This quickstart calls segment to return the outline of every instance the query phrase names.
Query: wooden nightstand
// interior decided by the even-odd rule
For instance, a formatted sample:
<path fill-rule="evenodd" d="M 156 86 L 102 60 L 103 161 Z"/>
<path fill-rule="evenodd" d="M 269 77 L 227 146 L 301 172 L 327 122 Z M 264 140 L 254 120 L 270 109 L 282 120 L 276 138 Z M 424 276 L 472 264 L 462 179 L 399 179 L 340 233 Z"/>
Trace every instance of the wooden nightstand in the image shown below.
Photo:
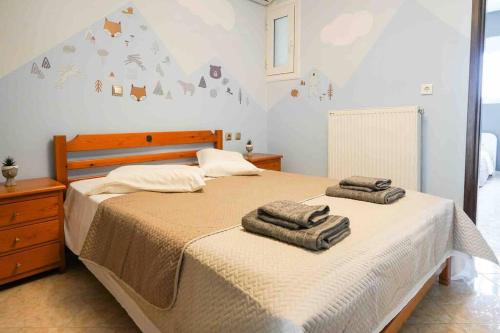
<path fill-rule="evenodd" d="M 277 171 L 281 171 L 281 163 L 282 155 L 270 154 L 253 153 L 250 155 L 244 155 L 245 159 L 253 164 L 259 168 L 264 169 Z"/>
<path fill-rule="evenodd" d="M 6 187 L 0 184 L 0 285 L 26 277 L 47 270 L 58 268 L 62 271 L 65 267 L 64 248 L 64 229 L 63 192 L 66 186 L 49 178 L 41 178 L 28 180 L 18 180 L 15 187 Z"/>

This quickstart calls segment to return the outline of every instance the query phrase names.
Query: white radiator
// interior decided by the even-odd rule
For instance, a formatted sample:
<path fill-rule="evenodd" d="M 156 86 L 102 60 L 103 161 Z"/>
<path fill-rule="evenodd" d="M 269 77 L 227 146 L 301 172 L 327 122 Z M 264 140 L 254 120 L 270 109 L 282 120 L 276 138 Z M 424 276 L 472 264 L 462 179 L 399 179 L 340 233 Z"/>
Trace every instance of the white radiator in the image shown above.
<path fill-rule="evenodd" d="M 391 178 L 394 185 L 413 190 L 420 190 L 421 180 L 421 110 L 416 105 L 411 107 L 334 111 L 329 113 L 329 148 L 328 169 L 329 177 L 339 180 L 348 176 L 355 175 Z"/>

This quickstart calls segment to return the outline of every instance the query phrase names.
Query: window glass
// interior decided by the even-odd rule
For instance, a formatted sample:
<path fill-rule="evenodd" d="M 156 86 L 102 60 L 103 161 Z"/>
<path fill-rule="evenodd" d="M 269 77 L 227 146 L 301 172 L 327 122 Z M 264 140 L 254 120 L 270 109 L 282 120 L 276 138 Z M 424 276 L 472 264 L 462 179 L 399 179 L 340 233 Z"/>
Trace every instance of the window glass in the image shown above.
<path fill-rule="evenodd" d="M 289 34 L 288 36 L 289 29 L 288 24 L 289 26 L 288 16 L 284 16 L 276 19 L 274 19 L 274 52 L 273 63 L 274 67 L 279 67 L 284 66 L 288 64 Z"/>

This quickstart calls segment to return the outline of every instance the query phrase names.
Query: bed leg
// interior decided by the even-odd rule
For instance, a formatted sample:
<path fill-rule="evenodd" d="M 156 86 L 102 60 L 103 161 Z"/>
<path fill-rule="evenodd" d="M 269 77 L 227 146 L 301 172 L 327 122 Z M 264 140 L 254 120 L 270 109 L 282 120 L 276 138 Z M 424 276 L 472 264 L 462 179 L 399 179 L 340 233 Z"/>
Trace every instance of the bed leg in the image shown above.
<path fill-rule="evenodd" d="M 444 268 L 442 271 L 439 276 L 439 283 L 443 285 L 448 286 L 451 282 L 451 257 L 450 257 L 446 259 Z"/>

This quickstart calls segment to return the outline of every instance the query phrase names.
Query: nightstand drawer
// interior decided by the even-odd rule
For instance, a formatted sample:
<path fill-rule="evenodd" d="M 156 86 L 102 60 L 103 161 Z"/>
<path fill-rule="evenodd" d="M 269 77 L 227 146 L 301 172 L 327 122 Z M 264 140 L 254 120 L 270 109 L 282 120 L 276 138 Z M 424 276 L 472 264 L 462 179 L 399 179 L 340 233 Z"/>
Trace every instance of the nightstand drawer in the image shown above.
<path fill-rule="evenodd" d="M 53 244 L 47 245 L 17 253 L 0 257 L 0 279 L 5 279 L 11 277 L 47 266 L 56 264 L 61 261 L 60 252 L 60 243 L 55 243 Z"/>
<path fill-rule="evenodd" d="M 20 227 L 0 231 L 0 253 L 2 253 L 35 245 L 59 239 L 60 234 L 59 233 L 60 224 L 58 220 L 54 220 L 46 222 L 38 223 Z"/>
<path fill-rule="evenodd" d="M 271 161 L 267 161 L 257 162 L 253 163 L 259 168 L 268 170 L 281 171 L 281 164 L 280 160 L 273 160 Z"/>
<path fill-rule="evenodd" d="M 40 219 L 53 217 L 57 217 L 59 212 L 58 201 L 58 196 L 51 196 L 49 197 L 35 199 L 0 205 L 0 227 Z"/>

